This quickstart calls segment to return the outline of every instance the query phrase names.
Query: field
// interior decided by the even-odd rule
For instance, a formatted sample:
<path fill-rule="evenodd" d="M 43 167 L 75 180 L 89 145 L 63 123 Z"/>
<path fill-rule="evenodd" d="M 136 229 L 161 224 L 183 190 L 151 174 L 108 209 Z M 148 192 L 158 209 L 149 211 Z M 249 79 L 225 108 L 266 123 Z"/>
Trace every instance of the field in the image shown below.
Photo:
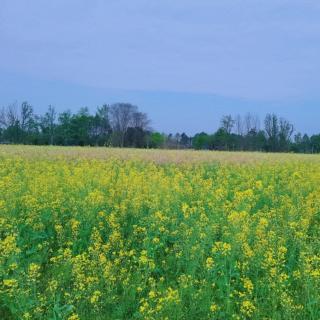
<path fill-rule="evenodd" d="M 180 151 L 122 150 L 118 149 L 0 146 L 0 319 L 66 319 L 70 320 L 121 319 L 320 319 L 320 157 L 307 155 Z"/>

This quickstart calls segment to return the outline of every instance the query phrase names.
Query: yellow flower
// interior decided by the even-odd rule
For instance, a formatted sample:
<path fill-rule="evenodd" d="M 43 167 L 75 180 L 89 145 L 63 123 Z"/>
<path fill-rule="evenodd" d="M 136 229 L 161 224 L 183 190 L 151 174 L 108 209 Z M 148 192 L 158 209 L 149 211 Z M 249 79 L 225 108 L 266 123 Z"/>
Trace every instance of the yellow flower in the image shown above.
<path fill-rule="evenodd" d="M 73 218 L 70 221 L 70 223 L 73 235 L 76 235 L 77 234 L 80 223 L 79 221 Z"/>
<path fill-rule="evenodd" d="M 32 319 L 31 314 L 29 312 L 25 312 L 23 315 L 23 319 L 26 320 Z"/>
<path fill-rule="evenodd" d="M 90 299 L 90 302 L 93 304 L 95 304 L 99 301 L 102 294 L 101 292 L 97 290 L 97 291 L 94 292 Z"/>
<path fill-rule="evenodd" d="M 149 307 L 148 301 L 147 303 L 146 301 L 140 306 L 139 310 L 141 314 L 142 312 L 142 314 L 146 312 L 146 311 Z"/>
<path fill-rule="evenodd" d="M 157 295 L 155 291 L 150 291 L 149 293 L 149 297 L 150 299 L 154 299 Z"/>
<path fill-rule="evenodd" d="M 218 307 L 214 302 L 212 305 L 211 303 L 210 310 L 212 313 L 216 313 L 218 311 Z"/>
<path fill-rule="evenodd" d="M 213 258 L 209 257 L 206 259 L 206 268 L 210 270 L 214 266 L 214 262 Z"/>
<path fill-rule="evenodd" d="M 20 249 L 17 247 L 16 238 L 17 238 L 16 235 L 12 234 L 5 237 L 4 240 L 0 240 L 0 249 L 1 255 L 5 257 L 9 257 L 12 254 L 18 254 L 20 253 Z"/>
<path fill-rule="evenodd" d="M 216 242 L 213 247 L 212 250 L 213 253 L 221 253 L 222 256 L 225 256 L 229 254 L 231 250 L 231 245 L 229 243 L 221 242 Z"/>
<path fill-rule="evenodd" d="M 247 300 L 246 300 L 242 302 L 240 310 L 244 315 L 248 317 L 252 317 L 253 314 L 255 310 L 256 309 L 254 305 L 251 301 Z"/>
<path fill-rule="evenodd" d="M 257 180 L 259 181 L 256 181 L 256 188 L 260 190 L 261 188 L 262 190 L 263 184 L 261 180 Z"/>
<path fill-rule="evenodd" d="M 18 286 L 18 281 L 15 279 L 4 279 L 3 281 L 3 285 L 6 287 L 10 288 L 14 288 Z"/>
<path fill-rule="evenodd" d="M 52 280 L 50 281 L 49 281 L 48 285 L 48 289 L 52 292 L 56 291 L 58 286 L 58 284 L 57 280 Z"/>
<path fill-rule="evenodd" d="M 150 261 L 149 260 L 147 256 L 147 252 L 146 250 L 142 250 L 141 253 L 140 257 L 139 258 L 140 263 L 145 264 L 146 264 Z"/>
<path fill-rule="evenodd" d="M 17 263 L 13 263 L 9 265 L 9 269 L 13 271 L 17 269 L 18 267 Z"/>
<path fill-rule="evenodd" d="M 156 237 L 151 241 L 155 244 L 156 244 L 160 243 L 160 239 L 157 237 Z"/>
<path fill-rule="evenodd" d="M 68 320 L 80 320 L 80 318 L 77 314 L 73 313 L 69 318 L 68 316 Z"/>
<path fill-rule="evenodd" d="M 246 290 L 248 293 L 249 294 L 251 295 L 253 291 L 254 287 L 252 281 L 248 278 L 244 278 L 243 281 L 243 285 Z"/>
<path fill-rule="evenodd" d="M 54 227 L 58 235 L 61 235 L 63 231 L 63 228 L 61 224 L 56 224 L 55 227 Z"/>
<path fill-rule="evenodd" d="M 40 266 L 38 264 L 32 263 L 29 266 L 28 270 L 28 274 L 29 278 L 34 280 L 38 278 L 40 275 Z"/>

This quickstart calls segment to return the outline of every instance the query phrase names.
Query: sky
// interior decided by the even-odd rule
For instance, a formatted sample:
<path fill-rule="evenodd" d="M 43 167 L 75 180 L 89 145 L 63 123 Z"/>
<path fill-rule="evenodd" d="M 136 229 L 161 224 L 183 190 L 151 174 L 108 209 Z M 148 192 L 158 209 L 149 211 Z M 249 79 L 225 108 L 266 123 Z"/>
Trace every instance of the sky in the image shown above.
<path fill-rule="evenodd" d="M 250 111 L 262 117 L 268 112 L 274 112 L 292 121 L 298 130 L 312 134 L 320 131 L 320 58 L 320 2 L 316 0 L 222 0 L 67 0 L 44 1 L 40 0 L 0 0 L 0 106 L 5 106 L 15 101 L 19 103 L 26 100 L 32 104 L 36 112 L 43 113 L 51 103 L 59 112 L 70 108 L 73 112 L 86 105 L 92 111 L 102 103 L 129 102 L 138 105 L 140 110 L 148 113 L 156 130 L 167 132 L 184 132 L 191 134 L 201 131 L 213 132 L 219 126 L 219 120 L 223 114 L 244 114 Z"/>

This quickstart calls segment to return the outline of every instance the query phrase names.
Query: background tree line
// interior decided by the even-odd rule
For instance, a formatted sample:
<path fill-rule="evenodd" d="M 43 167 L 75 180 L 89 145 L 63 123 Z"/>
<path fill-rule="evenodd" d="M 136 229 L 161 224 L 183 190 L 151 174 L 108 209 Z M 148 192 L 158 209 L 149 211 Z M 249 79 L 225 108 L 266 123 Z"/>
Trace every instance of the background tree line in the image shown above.
<path fill-rule="evenodd" d="M 262 125 L 258 116 L 248 113 L 243 118 L 240 114 L 235 117 L 229 115 L 223 116 L 220 123 L 220 128 L 212 135 L 203 132 L 195 135 L 192 140 L 192 144 L 195 149 L 229 150 L 240 151 L 254 151 L 277 152 L 315 153 L 320 153 L 320 135 L 312 135 L 310 138 L 307 134 L 295 133 L 294 127 L 289 121 L 274 114 L 267 114 Z"/>
<path fill-rule="evenodd" d="M 67 145 L 65 146 L 79 145 L 131 147 L 145 148 L 150 146 L 150 140 L 151 132 L 149 126 L 150 122 L 146 114 L 139 111 L 136 106 L 126 103 L 118 103 L 111 105 L 103 105 L 97 108 L 95 114 L 90 114 L 88 108 L 81 108 L 77 113 L 73 113 L 66 111 L 58 114 L 53 106 L 50 105 L 44 115 L 40 116 L 35 114 L 31 105 L 24 101 L 19 108 L 16 103 L 0 110 L 0 141 L 4 143 L 50 145 Z"/>
<path fill-rule="evenodd" d="M 190 137 L 186 133 L 168 134 L 153 131 L 150 126 L 150 121 L 147 114 L 139 111 L 137 106 L 127 103 L 119 103 L 99 106 L 93 115 L 87 108 L 82 108 L 77 112 L 65 111 L 58 114 L 54 107 L 50 105 L 44 115 L 40 116 L 34 113 L 33 106 L 24 101 L 19 107 L 16 103 L 0 109 L 0 143 L 20 144 L 80 146 L 90 145 L 95 146 L 105 146 L 124 147 L 182 149 L 191 148 L 202 150 L 256 151 L 279 152 L 320 153 L 320 134 L 310 136 L 295 132 L 294 127 L 289 121 L 274 114 L 267 114 L 262 124 L 258 116 L 249 113 L 244 116 L 238 115 L 234 117 L 227 115 L 222 117 L 219 129 L 213 134 L 202 132 Z"/>

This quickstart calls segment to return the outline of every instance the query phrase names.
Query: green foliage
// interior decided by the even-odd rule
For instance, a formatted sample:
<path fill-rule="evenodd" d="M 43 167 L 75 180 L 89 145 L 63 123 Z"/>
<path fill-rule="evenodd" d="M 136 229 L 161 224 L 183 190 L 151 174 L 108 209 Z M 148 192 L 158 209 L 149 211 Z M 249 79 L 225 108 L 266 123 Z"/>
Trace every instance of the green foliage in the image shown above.
<path fill-rule="evenodd" d="M 193 139 L 192 142 L 192 146 L 197 150 L 210 149 L 211 143 L 211 137 L 207 133 L 201 132 L 203 133 L 196 134 Z"/>
<path fill-rule="evenodd" d="M 164 134 L 162 134 L 158 132 L 155 132 L 151 133 L 151 138 L 150 136 L 151 144 L 150 142 L 151 147 L 155 148 L 159 148 L 163 147 L 163 146 L 165 142 L 165 138 Z"/>
<path fill-rule="evenodd" d="M 259 128 L 259 119 L 255 116 L 248 114 L 242 119 L 239 114 L 235 119 L 230 115 L 223 116 L 221 120 L 221 127 L 212 134 L 202 132 L 190 137 L 185 133 L 167 134 L 155 132 L 149 127 L 150 121 L 145 113 L 139 112 L 138 107 L 128 103 L 116 103 L 112 105 L 104 105 L 98 108 L 94 114 L 90 114 L 88 108 L 81 108 L 76 114 L 68 110 L 57 115 L 54 107 L 50 105 L 43 116 L 38 116 L 34 114 L 32 106 L 24 101 L 18 110 L 16 104 L 0 109 L 0 143 L 51 145 L 78 146 L 111 146 L 118 147 L 184 149 L 193 148 L 197 150 L 255 151 L 280 152 L 320 153 L 319 135 L 310 136 L 297 133 L 292 139 L 294 128 L 289 121 L 274 114 L 267 114 L 264 120 L 264 131 Z"/>

